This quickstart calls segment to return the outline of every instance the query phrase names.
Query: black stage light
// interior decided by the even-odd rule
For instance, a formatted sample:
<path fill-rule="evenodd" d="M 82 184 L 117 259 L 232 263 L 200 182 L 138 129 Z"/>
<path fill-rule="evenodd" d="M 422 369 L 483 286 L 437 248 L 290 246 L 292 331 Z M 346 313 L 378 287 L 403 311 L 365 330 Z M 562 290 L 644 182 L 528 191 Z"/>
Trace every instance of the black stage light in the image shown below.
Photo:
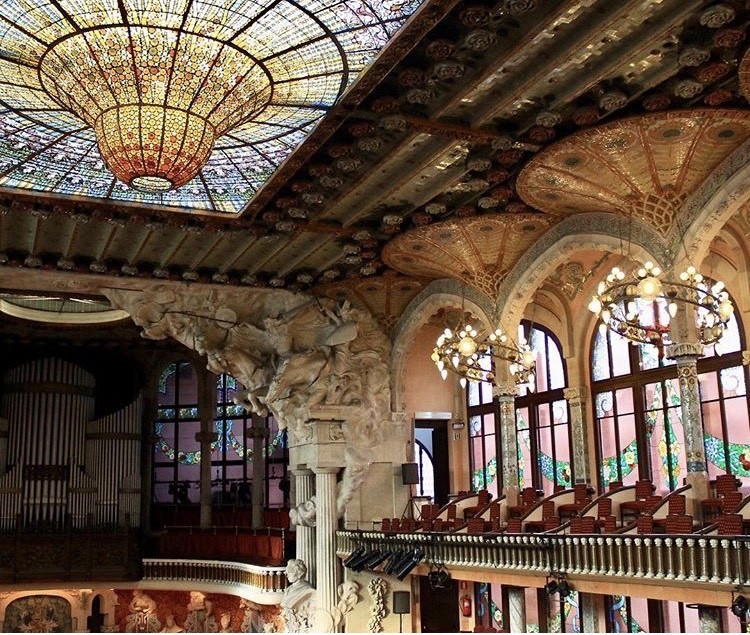
<path fill-rule="evenodd" d="M 565 580 L 561 580 L 558 585 L 558 591 L 562 599 L 570 595 L 573 590 L 571 586 Z"/>
<path fill-rule="evenodd" d="M 352 571 L 359 572 L 363 570 L 368 559 L 372 556 L 372 552 L 366 551 L 360 555 L 356 558 L 352 560 L 348 566 Z"/>
<path fill-rule="evenodd" d="M 371 570 L 375 568 L 385 561 L 389 556 L 390 552 L 382 550 L 374 550 L 368 557 L 364 564 L 365 568 Z"/>
<path fill-rule="evenodd" d="M 412 551 L 407 553 L 407 557 L 402 560 L 395 569 L 394 573 L 400 581 L 404 580 L 409 573 L 419 564 L 423 556 L 423 552 L 417 548 Z"/>
<path fill-rule="evenodd" d="M 742 595 L 738 595 L 733 601 L 730 609 L 732 613 L 740 619 L 744 619 L 747 615 L 748 610 L 750 607 L 750 601 Z"/>
<path fill-rule="evenodd" d="M 403 559 L 406 552 L 399 550 L 395 552 L 391 552 L 383 569 L 383 572 L 388 575 L 392 574 L 395 569 L 397 564 Z"/>
<path fill-rule="evenodd" d="M 348 568 L 350 568 L 352 562 L 356 560 L 362 556 L 365 552 L 365 548 L 362 546 L 357 546 L 355 550 L 350 553 L 348 557 L 343 560 L 343 565 Z"/>
<path fill-rule="evenodd" d="M 558 592 L 558 584 L 556 580 L 551 580 L 546 584 L 544 588 L 547 595 L 550 596 Z"/>

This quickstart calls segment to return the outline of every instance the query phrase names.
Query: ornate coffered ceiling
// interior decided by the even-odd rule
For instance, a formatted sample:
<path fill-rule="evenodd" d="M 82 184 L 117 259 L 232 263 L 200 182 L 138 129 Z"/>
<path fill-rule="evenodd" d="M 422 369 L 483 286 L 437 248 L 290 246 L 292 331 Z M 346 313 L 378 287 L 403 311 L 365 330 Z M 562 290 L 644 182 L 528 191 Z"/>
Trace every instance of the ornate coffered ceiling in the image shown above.
<path fill-rule="evenodd" d="M 224 285 L 256 285 L 359 295 L 392 322 L 385 307 L 392 266 L 422 277 L 447 277 L 456 260 L 431 249 L 432 262 L 418 258 L 407 268 L 394 254 L 415 235 L 438 235 L 441 227 L 459 227 L 480 218 L 538 216 L 538 227 L 553 227 L 565 217 L 592 209 L 610 211 L 615 200 L 649 199 L 650 187 L 675 186 L 675 196 L 686 196 L 714 166 L 746 140 L 748 103 L 739 85 L 738 68 L 747 48 L 746 29 L 750 13 L 743 2 L 600 0 L 426 0 L 371 64 L 326 113 L 305 141 L 296 148 L 238 214 L 173 213 L 143 200 L 94 202 L 89 199 L 6 189 L 0 196 L 0 288 L 16 289 L 26 277 L 7 274 L 22 268 L 42 278 L 51 271 L 63 276 L 85 273 L 135 284 L 140 280 L 172 280 Z M 583 148 L 592 167 L 584 174 L 578 165 L 568 180 L 572 186 L 551 203 L 549 175 L 564 166 L 564 151 Z M 602 161 L 622 160 L 624 177 L 604 190 Z M 680 163 L 682 173 L 644 168 L 638 156 Z M 245 178 L 252 170 L 251 162 L 239 162 L 232 178 Z M 499 271 L 517 260 L 510 251 L 496 256 Z M 631 138 L 630 154 L 612 144 L 612 139 Z M 676 206 L 664 223 L 657 214 L 650 220 L 660 227 L 675 221 Z M 502 232 L 492 232 L 491 241 L 502 251 Z M 414 5 L 394 3 L 408 12 Z M 513 242 L 512 249 L 531 248 Z"/>

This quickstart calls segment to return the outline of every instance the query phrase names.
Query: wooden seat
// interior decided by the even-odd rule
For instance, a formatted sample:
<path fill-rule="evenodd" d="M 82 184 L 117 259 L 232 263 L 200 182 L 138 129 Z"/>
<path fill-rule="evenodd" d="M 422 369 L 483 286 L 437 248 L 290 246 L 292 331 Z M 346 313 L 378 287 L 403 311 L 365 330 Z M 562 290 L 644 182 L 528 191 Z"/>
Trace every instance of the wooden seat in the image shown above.
<path fill-rule="evenodd" d="M 466 523 L 467 532 L 472 534 L 481 533 L 485 532 L 485 520 L 481 518 L 469 518 Z"/>
<path fill-rule="evenodd" d="M 654 486 L 650 480 L 644 479 L 636 481 L 635 488 L 635 499 L 632 501 L 623 501 L 620 505 L 620 511 L 622 523 L 625 526 L 627 518 L 635 518 L 644 513 L 653 507 L 653 502 L 649 502 L 654 490 Z"/>
<path fill-rule="evenodd" d="M 643 515 L 638 517 L 636 521 L 637 525 L 636 526 L 638 534 L 649 534 L 653 533 L 653 517 L 648 515 Z"/>
<path fill-rule="evenodd" d="M 739 494 L 738 489 L 741 483 L 733 474 L 722 474 L 717 476 L 714 487 L 714 495 L 705 499 L 700 502 L 704 523 L 709 522 L 724 511 L 724 500 L 727 495 L 733 495 Z M 734 500 L 734 495 L 731 499 Z"/>
<path fill-rule="evenodd" d="M 590 503 L 589 490 L 588 485 L 584 483 L 579 483 L 574 486 L 574 503 L 565 503 L 558 506 L 558 513 L 561 518 L 569 518 L 577 514 Z"/>
<path fill-rule="evenodd" d="M 477 491 L 477 504 L 473 506 L 464 508 L 463 512 L 464 516 L 464 520 L 475 516 L 489 504 L 491 496 L 487 489 Z"/>
<path fill-rule="evenodd" d="M 537 491 L 532 487 L 528 487 L 521 491 L 520 505 L 510 506 L 507 509 L 508 518 L 519 518 L 532 506 L 537 503 Z"/>
<path fill-rule="evenodd" d="M 717 530 L 719 535 L 743 535 L 743 516 L 740 514 L 731 514 L 725 513 L 717 517 Z"/>
<path fill-rule="evenodd" d="M 507 521 L 507 523 L 505 531 L 509 533 L 522 533 L 522 522 L 520 518 L 512 518 Z"/>
<path fill-rule="evenodd" d="M 688 534 L 693 532 L 693 518 L 691 515 L 679 514 L 671 514 L 666 517 L 665 529 L 667 534 Z"/>
<path fill-rule="evenodd" d="M 654 519 L 654 525 L 658 528 L 664 528 L 666 531 L 666 519 L 672 516 L 677 516 L 684 515 L 686 510 L 686 497 L 683 495 L 672 495 L 668 498 L 667 507 L 667 516 L 664 518 Z"/>
<path fill-rule="evenodd" d="M 545 521 L 555 516 L 555 504 L 554 500 L 547 500 L 542 503 L 542 518 L 538 520 L 529 520 L 524 523 L 524 531 L 532 533 L 544 531 L 545 525 Z"/>
<path fill-rule="evenodd" d="M 570 521 L 570 534 L 591 534 L 596 533 L 596 519 L 592 516 L 574 516 Z"/>

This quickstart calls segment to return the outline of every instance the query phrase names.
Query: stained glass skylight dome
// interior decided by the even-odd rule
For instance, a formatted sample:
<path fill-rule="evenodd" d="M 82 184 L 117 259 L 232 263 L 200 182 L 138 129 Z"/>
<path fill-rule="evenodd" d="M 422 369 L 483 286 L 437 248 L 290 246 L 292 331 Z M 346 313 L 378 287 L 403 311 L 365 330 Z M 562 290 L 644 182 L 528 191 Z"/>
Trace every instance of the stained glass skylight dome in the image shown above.
<path fill-rule="evenodd" d="M 357 75 L 418 6 L 421 0 L 214 0 L 2 0 L 0 10 L 0 187 L 23 188 L 36 191 L 237 213 L 337 100 Z"/>

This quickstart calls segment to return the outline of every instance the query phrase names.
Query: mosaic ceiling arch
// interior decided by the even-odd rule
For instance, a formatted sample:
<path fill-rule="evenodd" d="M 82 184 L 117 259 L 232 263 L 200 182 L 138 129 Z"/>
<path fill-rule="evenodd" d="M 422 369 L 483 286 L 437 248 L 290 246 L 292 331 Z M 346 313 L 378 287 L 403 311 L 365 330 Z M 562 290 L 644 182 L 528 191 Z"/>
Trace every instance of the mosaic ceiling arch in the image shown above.
<path fill-rule="evenodd" d="M 5 0 L 0 3 L 0 186 L 46 193 L 197 210 L 238 213 L 341 96 L 354 79 L 419 5 L 421 0 L 213 0 Z"/>
<path fill-rule="evenodd" d="M 457 218 L 413 229 L 396 237 L 386 245 L 383 251 L 383 260 L 395 270 L 411 275 L 429 279 L 452 278 L 483 293 L 492 300 L 496 299 L 499 288 L 504 278 L 525 252 L 551 226 L 551 219 L 539 214 L 518 213 L 514 214 L 487 214 L 482 216 Z"/>
<path fill-rule="evenodd" d="M 552 145 L 532 158 L 520 173 L 516 185 L 518 194 L 527 204 L 550 214 L 562 215 L 587 212 L 609 212 L 635 216 L 649 223 L 665 235 L 675 223 L 681 206 L 722 162 L 750 138 L 750 110 L 693 109 L 657 113 L 624 119 L 578 132 Z"/>

